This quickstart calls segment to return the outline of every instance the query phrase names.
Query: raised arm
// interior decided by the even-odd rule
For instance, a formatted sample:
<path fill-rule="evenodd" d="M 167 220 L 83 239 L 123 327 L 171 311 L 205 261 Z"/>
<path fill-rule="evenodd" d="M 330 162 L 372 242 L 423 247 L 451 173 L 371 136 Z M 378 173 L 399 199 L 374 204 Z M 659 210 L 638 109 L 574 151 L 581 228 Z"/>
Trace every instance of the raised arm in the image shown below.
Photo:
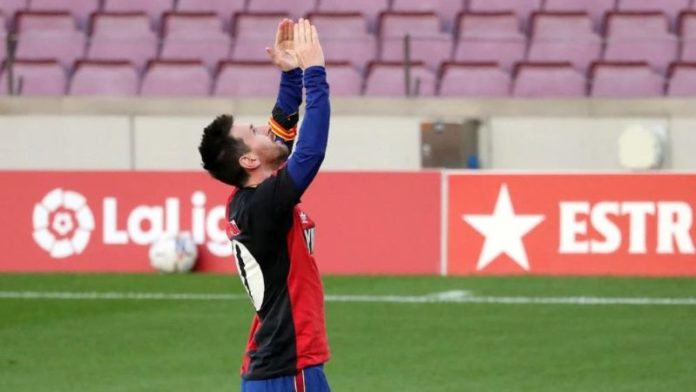
<path fill-rule="evenodd" d="M 326 78 L 324 57 L 316 28 L 310 25 L 309 21 L 301 19 L 294 26 L 293 38 L 294 47 L 300 67 L 304 70 L 304 82 L 307 98 L 305 116 L 296 149 L 290 157 L 288 163 L 288 172 L 299 192 L 303 193 L 317 174 L 325 155 L 327 145 L 330 115 L 329 88 Z"/>
<path fill-rule="evenodd" d="M 278 97 L 269 120 L 269 125 L 276 141 L 284 143 L 291 152 L 297 133 L 297 124 L 299 120 L 299 107 L 302 102 L 302 80 L 303 74 L 294 51 L 294 33 L 293 22 L 287 18 L 279 23 L 273 48 L 265 48 L 271 59 L 282 71 Z"/>

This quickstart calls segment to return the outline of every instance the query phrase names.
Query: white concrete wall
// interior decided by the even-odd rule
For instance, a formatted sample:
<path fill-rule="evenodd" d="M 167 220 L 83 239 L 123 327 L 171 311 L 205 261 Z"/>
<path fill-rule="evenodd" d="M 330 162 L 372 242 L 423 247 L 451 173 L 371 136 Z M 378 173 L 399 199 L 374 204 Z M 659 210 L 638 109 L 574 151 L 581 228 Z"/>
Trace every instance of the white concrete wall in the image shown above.
<path fill-rule="evenodd" d="M 177 116 L 167 115 L 150 116 L 15 115 L 0 117 L 0 169 L 75 170 L 126 170 L 132 168 L 139 170 L 198 170 L 200 166 L 197 150 L 202 130 L 215 117 L 211 115 Z M 618 160 L 618 136 L 627 125 L 668 126 L 669 138 L 665 168 L 676 170 L 696 170 L 696 118 L 641 117 L 630 118 L 550 117 L 519 117 L 493 117 L 487 121 L 480 138 L 483 167 L 504 170 L 621 170 Z M 429 120 L 419 116 L 364 116 L 341 114 L 333 116 L 328 151 L 323 170 L 417 170 L 420 165 L 419 137 L 420 121 Z M 236 124 L 264 124 L 267 118 L 261 114 L 236 117 Z"/>
<path fill-rule="evenodd" d="M 666 128 L 669 124 L 668 119 L 642 118 L 537 118 L 511 117 L 509 118 L 495 118 L 490 121 L 488 134 L 483 137 L 487 139 L 488 149 L 483 166 L 497 169 L 510 170 L 520 169 L 527 170 L 622 170 L 618 157 L 618 137 L 626 127 L 635 124 L 650 127 L 662 126 Z M 689 157 L 683 157 L 679 164 L 688 165 Z"/>
<path fill-rule="evenodd" d="M 670 124 L 670 135 L 671 141 L 670 158 L 671 166 L 680 170 L 696 170 L 696 119 L 673 119 Z"/>
<path fill-rule="evenodd" d="M 131 165 L 131 154 L 128 116 L 54 116 L 30 115 L 32 116 L 0 116 L 0 169 L 80 170 L 99 169 L 129 169 Z"/>
<path fill-rule="evenodd" d="M 332 118 L 329 142 L 326 156 L 323 166 L 323 170 L 418 170 L 420 166 L 420 129 L 421 119 L 413 117 L 389 117 L 341 116 Z"/>

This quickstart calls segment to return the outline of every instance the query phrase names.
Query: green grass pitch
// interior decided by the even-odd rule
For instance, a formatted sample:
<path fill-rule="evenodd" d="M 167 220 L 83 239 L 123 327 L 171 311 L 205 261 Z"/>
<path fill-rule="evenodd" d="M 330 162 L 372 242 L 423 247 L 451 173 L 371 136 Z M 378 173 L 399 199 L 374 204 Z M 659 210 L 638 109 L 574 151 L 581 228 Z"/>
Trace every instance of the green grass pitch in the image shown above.
<path fill-rule="evenodd" d="M 329 301 L 327 305 L 328 329 L 333 358 L 325 368 L 334 391 L 593 391 L 696 391 L 696 305 L 598 305 L 552 304 L 343 302 Z M 242 286 L 236 276 L 190 275 L 9 275 L 0 275 L 0 391 L 5 392 L 220 391 L 239 390 L 238 370 L 252 315 L 252 307 L 247 299 L 176 300 L 90 299 L 27 299 L 14 296 L 16 292 L 72 292 L 242 294 Z M 495 277 L 485 278 L 393 277 L 325 277 L 327 295 L 416 296 L 462 289 L 474 296 L 563 297 L 696 298 L 696 279 Z"/>

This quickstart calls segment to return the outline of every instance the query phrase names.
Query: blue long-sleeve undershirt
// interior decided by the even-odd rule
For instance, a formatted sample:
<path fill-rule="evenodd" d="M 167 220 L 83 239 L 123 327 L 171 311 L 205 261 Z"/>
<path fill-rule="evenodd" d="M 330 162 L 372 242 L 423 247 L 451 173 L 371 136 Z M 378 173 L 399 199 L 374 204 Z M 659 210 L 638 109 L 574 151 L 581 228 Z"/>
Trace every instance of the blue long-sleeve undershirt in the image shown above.
<path fill-rule="evenodd" d="M 289 116 L 297 113 L 302 102 L 303 71 L 299 68 L 295 68 L 295 69 L 282 73 L 279 91 L 276 103 L 276 106 L 280 108 L 285 115 Z"/>
<path fill-rule="evenodd" d="M 288 172 L 299 192 L 303 193 L 308 187 L 318 172 L 325 155 L 327 145 L 330 116 L 329 87 L 326 78 L 326 72 L 324 66 L 314 66 L 305 69 L 303 77 L 306 90 L 306 104 L 305 117 L 302 124 L 299 137 L 294 150 L 288 161 Z M 287 97 L 283 94 L 279 93 L 278 103 L 280 104 L 282 94 L 283 105 L 287 105 L 291 111 L 290 105 L 295 103 L 298 99 L 292 100 L 290 89 L 280 89 L 287 90 Z M 301 89 L 300 91 L 300 103 L 301 101 Z"/>

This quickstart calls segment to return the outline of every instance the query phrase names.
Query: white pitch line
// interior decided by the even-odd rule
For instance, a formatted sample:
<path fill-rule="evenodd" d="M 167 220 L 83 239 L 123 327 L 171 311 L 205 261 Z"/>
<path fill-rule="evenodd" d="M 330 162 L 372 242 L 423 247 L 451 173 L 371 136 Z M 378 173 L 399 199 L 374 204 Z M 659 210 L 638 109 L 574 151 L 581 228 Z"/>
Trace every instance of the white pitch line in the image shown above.
<path fill-rule="evenodd" d="M 505 304 L 509 305 L 530 304 L 575 305 L 611 305 L 696 306 L 696 297 L 672 298 L 627 297 L 538 297 L 516 296 L 475 296 L 463 291 L 452 291 L 419 296 L 383 295 L 325 295 L 326 302 L 373 303 L 421 304 L 444 303 L 477 304 Z M 22 299 L 27 300 L 34 299 L 57 300 L 134 300 L 217 301 L 240 300 L 247 299 L 247 295 L 227 294 L 167 293 L 92 292 L 50 292 L 28 291 L 0 291 L 0 299 Z"/>

